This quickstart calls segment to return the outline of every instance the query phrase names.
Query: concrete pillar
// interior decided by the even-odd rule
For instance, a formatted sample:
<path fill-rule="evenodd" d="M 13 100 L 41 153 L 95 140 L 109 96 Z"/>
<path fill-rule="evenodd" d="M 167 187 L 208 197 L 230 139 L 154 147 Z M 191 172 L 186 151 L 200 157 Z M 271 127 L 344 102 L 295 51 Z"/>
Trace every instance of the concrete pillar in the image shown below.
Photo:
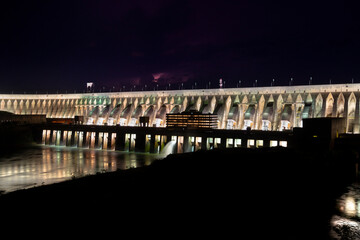
<path fill-rule="evenodd" d="M 138 133 L 136 137 L 135 148 L 135 152 L 144 152 L 145 150 L 145 133 Z"/>
<path fill-rule="evenodd" d="M 354 133 L 360 133 L 360 120 L 359 116 L 360 112 L 360 103 L 359 98 L 356 94 L 355 96 L 356 100 L 355 116 L 354 123 L 354 128 L 353 126 Z"/>
<path fill-rule="evenodd" d="M 202 137 L 201 148 L 201 150 L 206 150 L 207 138 L 208 137 Z"/>
<path fill-rule="evenodd" d="M 53 137 L 52 132 L 52 130 L 47 130 L 45 142 L 45 145 L 50 145 L 52 140 L 52 135 Z M 49 135 L 48 137 L 48 133 L 49 131 Z"/>
<path fill-rule="evenodd" d="M 75 131 L 71 131 L 71 137 L 70 142 L 70 146 L 75 146 Z"/>
<path fill-rule="evenodd" d="M 89 147 L 89 135 L 88 137 L 89 133 L 90 132 L 84 131 L 83 134 L 83 141 L 82 139 L 83 147 L 87 148 L 85 147 Z"/>
<path fill-rule="evenodd" d="M 161 135 L 160 140 L 160 151 L 165 147 L 169 140 L 170 142 L 171 138 L 172 137 L 168 138 L 167 136 L 168 135 Z"/>
<path fill-rule="evenodd" d="M 95 132 L 95 139 L 94 148 L 97 148 L 101 146 L 98 146 L 99 144 L 99 132 Z"/>
<path fill-rule="evenodd" d="M 185 133 L 184 136 L 183 149 L 183 153 L 188 152 L 189 152 L 189 135 Z"/>
<path fill-rule="evenodd" d="M 245 136 L 241 139 L 241 147 L 246 148 L 247 146 L 248 138 L 249 137 Z"/>
<path fill-rule="evenodd" d="M 270 140 L 268 139 L 264 139 L 263 142 L 263 147 L 266 148 L 270 147 Z"/>
<path fill-rule="evenodd" d="M 59 129 L 60 133 L 60 136 L 59 134 L 60 138 L 59 145 L 62 146 L 60 145 L 64 145 L 64 140 L 63 135 L 64 137 L 64 131 L 60 131 Z"/>
<path fill-rule="evenodd" d="M 154 153 L 155 151 L 155 134 L 151 134 L 150 143 L 150 153 Z"/>
<path fill-rule="evenodd" d="M 83 147 L 84 145 L 84 133 L 85 135 L 84 131 L 79 131 L 78 136 L 76 140 L 77 140 L 77 146 L 79 146 Z"/>
<path fill-rule="evenodd" d="M 125 149 L 125 133 L 123 133 L 117 132 L 117 136 L 115 140 L 115 150 L 124 151 Z"/>
<path fill-rule="evenodd" d="M 227 138 L 226 137 L 222 137 L 221 140 L 220 148 L 223 149 L 227 148 L 226 147 L 226 140 Z"/>
<path fill-rule="evenodd" d="M 107 147 L 107 149 L 111 149 L 112 148 L 111 144 L 112 138 L 112 132 L 108 132 Z"/>
<path fill-rule="evenodd" d="M 348 124 L 348 106 L 349 96 L 344 96 L 344 116 L 342 116 L 346 119 L 345 122 L 346 120 L 345 125 L 345 132 L 348 132 L 349 131 Z"/>
<path fill-rule="evenodd" d="M 171 135 L 166 135 L 166 141 L 164 145 L 165 145 L 171 141 Z"/>

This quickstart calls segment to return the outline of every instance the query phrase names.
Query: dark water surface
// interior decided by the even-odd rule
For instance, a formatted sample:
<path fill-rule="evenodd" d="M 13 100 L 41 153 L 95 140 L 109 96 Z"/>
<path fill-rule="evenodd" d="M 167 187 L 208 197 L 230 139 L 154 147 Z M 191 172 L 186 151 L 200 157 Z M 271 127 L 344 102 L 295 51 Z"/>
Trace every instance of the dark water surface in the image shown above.
<path fill-rule="evenodd" d="M 0 191 L 5 193 L 17 190 L 59 182 L 75 178 L 98 173 L 115 171 L 118 169 L 123 169 L 135 168 L 150 165 L 154 160 L 164 158 L 166 154 L 155 154 L 113 151 L 64 147 L 46 146 L 38 145 L 33 148 L 21 151 L 5 156 L 0 156 Z M 330 235 L 332 239 L 343 239 L 360 240 L 360 182 L 358 181 L 349 186 L 336 201 L 336 206 L 331 221 L 331 230 Z M 294 209 L 290 210 L 296 212 L 296 208 L 294 205 Z"/>
<path fill-rule="evenodd" d="M 73 148 L 66 147 L 44 146 L 39 145 L 33 148 L 19 151 L 20 152 L 0 157 L 0 191 L 5 193 L 21 189 L 64 181 L 76 177 L 81 177 L 86 175 L 95 174 L 99 172 L 106 172 L 115 171 L 118 169 L 124 169 L 140 167 L 151 164 L 155 159 L 159 159 L 165 157 L 159 154 L 140 153 L 116 151 L 108 151 L 91 149 Z"/>

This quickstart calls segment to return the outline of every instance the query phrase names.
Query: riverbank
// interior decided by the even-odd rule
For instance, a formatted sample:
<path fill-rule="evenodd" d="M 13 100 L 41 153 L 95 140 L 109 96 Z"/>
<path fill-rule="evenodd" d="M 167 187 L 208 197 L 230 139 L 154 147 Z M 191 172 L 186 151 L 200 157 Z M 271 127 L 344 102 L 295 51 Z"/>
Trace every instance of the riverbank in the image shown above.
<path fill-rule="evenodd" d="M 353 179 L 353 164 L 354 156 L 331 153 L 302 153 L 289 149 L 275 148 L 273 149 L 230 149 L 170 155 L 164 159 L 155 161 L 149 166 L 94 175 L 55 184 L 9 193 L 0 197 L 3 216 L 10 210 L 22 215 L 43 214 L 48 215 L 47 219 L 54 217 L 65 217 L 68 213 L 81 222 L 90 218 L 97 222 L 111 217 L 134 224 L 140 229 L 150 226 L 156 231 L 161 231 L 165 228 L 177 232 L 183 236 L 197 234 L 204 236 L 229 236 L 250 235 L 250 240 L 273 236 L 277 239 L 326 239 L 329 229 L 329 224 L 336 198 Z"/>

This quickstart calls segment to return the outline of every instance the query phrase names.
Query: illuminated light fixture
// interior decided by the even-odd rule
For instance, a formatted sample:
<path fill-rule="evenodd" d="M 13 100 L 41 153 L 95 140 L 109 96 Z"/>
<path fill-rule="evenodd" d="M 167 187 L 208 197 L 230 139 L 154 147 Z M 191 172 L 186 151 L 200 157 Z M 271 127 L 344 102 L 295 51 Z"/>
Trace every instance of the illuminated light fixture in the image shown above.
<path fill-rule="evenodd" d="M 355 216 L 356 214 L 356 202 L 354 198 L 352 197 L 347 197 L 345 200 L 345 208 L 344 210 L 347 215 L 351 216 Z"/>

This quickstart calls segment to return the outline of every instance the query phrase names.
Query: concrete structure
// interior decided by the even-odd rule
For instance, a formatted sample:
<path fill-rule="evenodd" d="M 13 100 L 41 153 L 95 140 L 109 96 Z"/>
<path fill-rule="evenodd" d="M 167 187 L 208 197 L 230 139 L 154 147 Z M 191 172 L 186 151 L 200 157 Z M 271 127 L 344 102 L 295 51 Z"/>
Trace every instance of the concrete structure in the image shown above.
<path fill-rule="evenodd" d="M 130 127 L 110 126 L 88 125 L 46 124 L 39 124 L 32 127 L 35 141 L 46 145 L 65 146 L 75 146 L 83 148 L 140 152 L 161 153 L 168 147 L 167 153 L 176 153 L 193 152 L 199 150 L 208 150 L 216 148 L 236 148 L 243 147 L 251 148 L 274 147 L 280 146 L 285 147 L 294 147 L 293 138 L 293 131 L 273 131 L 249 130 L 235 130 L 194 128 L 173 128 L 141 127 Z"/>
<path fill-rule="evenodd" d="M 36 114 L 28 115 L 17 115 L 12 113 L 0 111 L 0 124 L 4 123 L 8 123 L 21 124 L 41 124 L 46 123 L 46 116 L 44 115 L 34 115 Z"/>
<path fill-rule="evenodd" d="M 333 85 L 317 85 L 251 88 L 203 89 L 162 91 L 116 92 L 98 93 L 68 94 L 0 94 L 0 110 L 18 114 L 45 114 L 47 118 L 73 118 L 77 116 L 83 117 L 84 124 L 105 125 L 138 126 L 140 117 L 149 117 L 149 126 L 165 127 L 166 113 L 175 113 L 187 110 L 195 110 L 205 113 L 218 114 L 218 129 L 235 129 L 244 130 L 249 127 L 253 130 L 280 131 L 297 127 L 302 127 L 304 118 L 337 117 L 345 118 L 346 124 L 346 132 L 359 133 L 359 116 L 360 84 L 335 84 Z"/>
<path fill-rule="evenodd" d="M 199 112 L 195 110 L 191 110 L 189 111 L 185 111 L 181 113 L 177 113 L 167 114 L 166 117 L 166 127 L 169 128 L 192 128 L 199 129 L 197 128 L 216 129 L 217 127 L 217 115 L 208 113 L 204 114 Z"/>

